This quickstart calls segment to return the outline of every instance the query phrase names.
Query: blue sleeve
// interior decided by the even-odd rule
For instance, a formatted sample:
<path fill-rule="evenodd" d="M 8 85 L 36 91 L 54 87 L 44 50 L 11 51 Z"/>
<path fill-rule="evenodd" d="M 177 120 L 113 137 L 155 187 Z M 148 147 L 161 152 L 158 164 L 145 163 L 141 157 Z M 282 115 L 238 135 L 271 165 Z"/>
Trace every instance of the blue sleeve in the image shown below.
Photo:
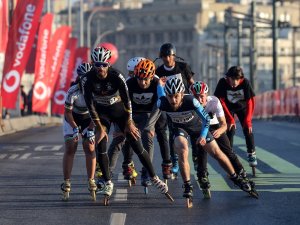
<path fill-rule="evenodd" d="M 157 91 L 158 99 L 163 96 L 166 96 L 163 86 L 162 87 L 159 83 L 157 86 Z"/>
<path fill-rule="evenodd" d="M 195 110 L 198 116 L 200 117 L 202 121 L 202 125 L 201 129 L 200 134 L 201 137 L 206 138 L 208 131 L 209 131 L 210 119 L 209 115 L 207 113 L 197 99 L 194 98 L 193 101 L 193 105 L 194 103 Z"/>

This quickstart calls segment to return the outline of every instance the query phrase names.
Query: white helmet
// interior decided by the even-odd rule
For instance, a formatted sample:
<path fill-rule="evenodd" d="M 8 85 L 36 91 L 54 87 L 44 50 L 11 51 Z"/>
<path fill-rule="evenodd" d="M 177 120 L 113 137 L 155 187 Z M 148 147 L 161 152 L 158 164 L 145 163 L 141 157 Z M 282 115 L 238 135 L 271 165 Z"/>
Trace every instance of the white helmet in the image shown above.
<path fill-rule="evenodd" d="M 134 71 L 135 66 L 141 61 L 145 59 L 144 57 L 133 57 L 135 58 L 132 58 L 128 61 L 127 66 L 127 70 L 130 71 Z"/>
<path fill-rule="evenodd" d="M 91 70 L 92 66 L 90 63 L 84 62 L 80 64 L 77 68 L 77 72 L 78 76 L 82 76 L 84 75 Z"/>
<path fill-rule="evenodd" d="M 182 80 L 176 77 L 172 78 L 166 81 L 166 83 L 164 89 L 167 95 L 173 95 L 178 93 L 186 91 L 185 90 L 185 88 L 183 83 Z"/>
<path fill-rule="evenodd" d="M 92 52 L 91 56 L 92 60 L 94 63 L 99 62 L 108 62 L 108 61 L 111 57 L 112 54 L 111 51 L 103 47 L 98 47 L 96 48 L 92 51 Z"/>

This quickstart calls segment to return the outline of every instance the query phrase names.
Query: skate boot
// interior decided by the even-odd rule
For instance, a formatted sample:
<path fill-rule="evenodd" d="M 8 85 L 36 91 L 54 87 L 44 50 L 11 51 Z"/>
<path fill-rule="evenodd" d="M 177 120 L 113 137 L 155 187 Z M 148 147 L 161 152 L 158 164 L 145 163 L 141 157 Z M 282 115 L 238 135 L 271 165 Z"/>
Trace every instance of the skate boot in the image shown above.
<path fill-rule="evenodd" d="M 135 169 L 134 164 L 132 161 L 131 163 L 127 164 L 122 163 L 124 164 L 122 165 L 124 178 L 126 180 L 128 180 L 128 184 L 130 188 L 131 186 L 136 184 L 136 178 L 138 174 Z"/>
<path fill-rule="evenodd" d="M 147 172 L 145 168 L 143 166 L 141 173 L 141 184 L 144 188 L 144 193 L 147 194 L 148 194 L 148 186 L 152 185 L 151 184 L 151 182 Z"/>
<path fill-rule="evenodd" d="M 251 196 L 258 199 L 258 194 L 256 190 L 255 189 L 255 184 L 254 182 L 249 180 L 248 178 L 244 178 L 238 175 L 234 174 L 235 175 L 230 176 L 230 178 L 234 183 L 237 186 L 242 190 L 246 192 Z"/>
<path fill-rule="evenodd" d="M 69 194 L 71 190 L 71 184 L 70 179 L 66 179 L 65 178 L 64 183 L 61 184 L 61 189 L 63 192 L 63 196 L 62 200 L 67 201 L 68 201 L 69 197 Z"/>
<path fill-rule="evenodd" d="M 247 181 L 248 181 L 251 186 L 252 189 L 255 189 L 255 182 L 248 177 L 246 171 L 243 169 L 238 173 L 239 175 L 240 176 Z"/>
<path fill-rule="evenodd" d="M 168 192 L 168 188 L 167 183 L 166 185 L 163 181 L 162 182 L 158 176 L 153 176 L 155 177 L 151 178 L 151 181 L 153 185 L 154 186 L 158 189 L 159 189 L 162 194 L 166 194 L 165 195 L 169 200 L 173 202 L 174 200 L 170 194 Z"/>
<path fill-rule="evenodd" d="M 247 159 L 250 167 L 252 167 L 252 173 L 254 177 L 255 175 L 255 168 L 257 165 L 256 153 L 254 152 L 252 153 L 248 153 Z"/>
<path fill-rule="evenodd" d="M 98 163 L 96 165 L 95 178 L 96 176 L 96 183 L 98 190 L 97 188 L 97 192 L 101 189 L 103 188 L 104 183 L 103 174 L 100 167 Z"/>
<path fill-rule="evenodd" d="M 177 179 L 178 175 L 179 167 L 178 161 L 178 157 L 176 154 L 172 159 L 172 179 Z"/>
<path fill-rule="evenodd" d="M 198 157 L 196 156 L 192 156 L 193 166 L 194 164 L 194 169 L 197 173 L 198 163 Z"/>
<path fill-rule="evenodd" d="M 168 178 L 169 180 L 172 176 L 171 171 L 172 163 L 170 162 L 166 162 L 162 163 L 162 169 L 163 177 L 166 184 Z"/>
<path fill-rule="evenodd" d="M 91 197 L 93 201 L 96 201 L 96 197 L 97 187 L 96 183 L 94 179 L 89 179 L 88 182 L 88 189 L 90 192 Z"/>
<path fill-rule="evenodd" d="M 198 179 L 197 181 L 199 185 L 202 190 L 203 195 L 205 199 L 210 199 L 211 197 L 210 187 L 211 187 L 208 177 L 208 173 L 204 173 L 206 174 L 200 175 L 198 173 Z"/>
<path fill-rule="evenodd" d="M 109 200 L 111 195 L 112 195 L 114 185 L 110 180 L 102 183 L 104 184 L 102 188 L 102 189 L 99 190 L 99 193 L 103 195 L 104 195 L 104 204 L 105 206 L 109 205 Z"/>
<path fill-rule="evenodd" d="M 193 193 L 193 187 L 190 181 L 186 182 L 185 182 L 182 187 L 183 187 L 184 191 L 183 193 L 183 197 L 187 198 L 186 199 L 187 208 L 191 208 L 193 205 L 192 201 Z"/>

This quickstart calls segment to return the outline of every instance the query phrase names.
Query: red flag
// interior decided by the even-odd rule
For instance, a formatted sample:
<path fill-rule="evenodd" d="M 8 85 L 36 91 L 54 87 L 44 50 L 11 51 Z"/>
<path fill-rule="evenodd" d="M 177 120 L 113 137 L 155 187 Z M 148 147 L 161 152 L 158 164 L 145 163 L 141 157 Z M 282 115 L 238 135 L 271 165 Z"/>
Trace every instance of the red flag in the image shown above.
<path fill-rule="evenodd" d="M 37 50 L 35 64 L 35 74 L 34 87 L 32 103 L 32 111 L 37 112 L 47 112 L 47 105 L 43 108 L 45 104 L 44 102 L 49 94 L 48 93 L 47 80 L 46 73 L 47 57 L 49 50 L 52 26 L 53 15 L 49 13 L 44 15 L 42 19 L 40 24 L 38 37 Z"/>
<path fill-rule="evenodd" d="M 77 77 L 77 67 L 83 62 L 87 62 L 88 60 L 88 50 L 90 50 L 86 47 L 80 47 L 76 49 L 75 56 L 75 63 L 73 69 L 74 67 L 73 74 L 71 81 L 75 81 Z"/>
<path fill-rule="evenodd" d="M 0 3 L 0 53 L 4 53 L 6 49 L 8 33 L 8 0 L 1 0 Z"/>
<path fill-rule="evenodd" d="M 68 42 L 68 45 L 66 50 L 65 51 L 63 60 L 60 73 L 56 83 L 56 86 L 54 94 L 52 100 L 52 114 L 58 114 L 63 115 L 64 113 L 64 106 L 66 95 L 67 92 L 70 86 L 72 75 L 74 65 L 74 61 L 75 51 L 77 43 L 77 39 L 75 38 L 70 38 Z"/>
<path fill-rule="evenodd" d="M 47 95 L 42 104 L 39 104 L 40 108 L 34 108 L 33 111 L 40 112 L 44 113 L 47 112 L 47 108 L 50 100 L 53 95 L 55 86 L 60 70 L 63 59 L 64 53 L 67 46 L 67 42 L 71 31 L 71 28 L 67 26 L 62 26 L 56 30 L 51 40 L 48 54 L 47 59 L 46 68 L 46 72 L 45 77 L 48 79 L 45 79 L 45 83 L 47 87 L 48 91 Z"/>
<path fill-rule="evenodd" d="M 10 109 L 15 109 L 17 99 L 19 92 L 20 82 L 30 53 L 31 47 L 33 43 L 35 34 L 38 26 L 39 19 L 41 15 L 44 1 L 42 0 L 23 0 L 19 1 L 14 12 L 12 20 L 12 24 L 9 31 L 9 38 L 6 51 L 4 67 L 3 74 L 2 87 L 3 107 Z"/>

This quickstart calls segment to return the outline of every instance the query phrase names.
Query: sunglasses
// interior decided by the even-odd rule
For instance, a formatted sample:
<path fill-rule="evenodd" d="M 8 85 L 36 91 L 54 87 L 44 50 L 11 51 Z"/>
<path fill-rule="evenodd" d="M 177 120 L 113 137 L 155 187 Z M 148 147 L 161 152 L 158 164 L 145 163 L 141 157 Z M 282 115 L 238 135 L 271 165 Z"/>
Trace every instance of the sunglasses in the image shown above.
<path fill-rule="evenodd" d="M 95 62 L 94 65 L 96 68 L 104 67 L 108 67 L 109 65 L 109 63 L 101 62 Z"/>

